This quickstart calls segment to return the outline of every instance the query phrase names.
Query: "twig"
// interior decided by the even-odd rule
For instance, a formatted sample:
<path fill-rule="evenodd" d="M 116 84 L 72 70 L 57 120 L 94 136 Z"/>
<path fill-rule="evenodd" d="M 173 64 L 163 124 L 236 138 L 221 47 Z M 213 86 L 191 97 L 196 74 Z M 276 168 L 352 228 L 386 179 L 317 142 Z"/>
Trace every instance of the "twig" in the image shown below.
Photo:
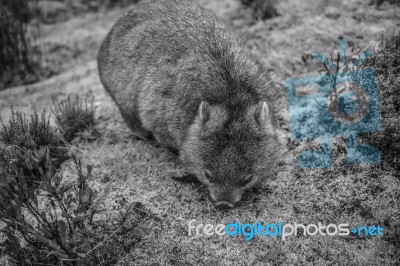
<path fill-rule="evenodd" d="M 132 218 L 128 219 L 118 228 L 105 239 L 101 242 L 98 244 L 93 248 L 86 253 L 85 252 L 85 257 L 93 251 L 103 244 L 109 239 L 124 226 L 127 222 L 131 220 L 131 219 Z M 157 218 L 161 220 L 162 219 L 152 214 L 141 209 L 137 208 L 133 206 L 131 207 L 137 210 L 147 214 L 151 216 L 155 216 Z"/>

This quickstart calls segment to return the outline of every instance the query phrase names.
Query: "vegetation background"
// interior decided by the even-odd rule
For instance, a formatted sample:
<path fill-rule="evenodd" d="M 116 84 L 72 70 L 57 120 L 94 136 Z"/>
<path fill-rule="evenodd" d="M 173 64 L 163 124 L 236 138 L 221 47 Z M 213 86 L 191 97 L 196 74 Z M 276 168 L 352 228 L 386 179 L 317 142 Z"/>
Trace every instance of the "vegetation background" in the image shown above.
<path fill-rule="evenodd" d="M 205 188 L 197 183 L 181 183 L 170 179 L 184 172 L 174 155 L 155 143 L 143 141 L 133 136 L 124 123 L 115 105 L 102 87 L 97 74 L 96 54 L 103 39 L 114 23 L 127 9 L 135 7 L 137 1 L 119 0 L 85 1 L 81 0 L 65 1 L 38 0 L 29 2 L 30 15 L 24 16 L 23 9 L 18 9 L 18 30 L 24 35 L 12 40 L 20 49 L 10 49 L 4 37 L 11 35 L 7 30 L 15 15 L 4 7 L 12 0 L 1 2 L 1 37 L 0 114 L 6 125 L 11 116 L 11 107 L 28 115 L 44 109 L 55 112 L 50 118 L 50 124 L 60 126 L 60 132 L 69 143 L 62 144 L 80 156 L 85 165 L 92 165 L 92 177 L 86 181 L 97 192 L 93 204 L 95 224 L 89 230 L 99 233 L 81 251 L 88 254 L 80 263 L 84 265 L 350 265 L 400 265 L 400 224 L 399 129 L 400 47 L 399 43 L 400 9 L 399 1 L 325 0 L 310 0 L 306 1 L 286 0 L 279 1 L 197 0 L 201 5 L 214 12 L 247 38 L 248 47 L 260 53 L 262 60 L 275 83 L 282 89 L 280 124 L 286 133 L 282 137 L 288 140 L 288 147 L 293 156 L 282 158 L 276 175 L 263 185 L 262 189 L 246 197 L 240 207 L 229 211 L 220 211 L 213 206 Z M 345 38 L 361 47 L 372 47 L 376 52 L 374 59 L 366 61 L 363 67 L 376 69 L 378 75 L 385 130 L 377 135 L 364 136 L 365 141 L 371 141 L 383 151 L 384 161 L 380 166 L 348 165 L 345 160 L 345 149 L 342 138 L 335 141 L 333 169 L 324 170 L 304 170 L 297 168 L 295 160 L 297 153 L 305 148 L 306 144 L 291 142 L 289 120 L 285 95 L 285 80 L 297 76 L 318 75 L 315 67 L 302 61 L 302 55 L 318 52 L 329 54 L 336 50 L 339 37 Z M 279 238 L 256 238 L 249 242 L 242 238 L 188 236 L 187 225 L 191 219 L 196 219 L 196 223 L 227 224 L 237 220 L 243 223 L 254 223 L 258 221 L 293 223 L 348 223 L 352 226 L 369 225 L 381 225 L 384 229 L 384 237 L 305 237 L 301 235 L 283 241 Z M 87 128 L 80 123 L 80 134 L 64 126 L 75 127 L 75 120 L 84 119 L 72 109 L 63 112 L 71 99 L 71 94 L 80 95 L 85 104 L 93 102 L 89 112 L 84 113 Z M 74 159 L 64 161 L 59 170 L 69 181 L 80 175 Z M 6 62 L 13 53 L 19 56 Z M 4 255 L 3 263 L 9 258 Z"/>

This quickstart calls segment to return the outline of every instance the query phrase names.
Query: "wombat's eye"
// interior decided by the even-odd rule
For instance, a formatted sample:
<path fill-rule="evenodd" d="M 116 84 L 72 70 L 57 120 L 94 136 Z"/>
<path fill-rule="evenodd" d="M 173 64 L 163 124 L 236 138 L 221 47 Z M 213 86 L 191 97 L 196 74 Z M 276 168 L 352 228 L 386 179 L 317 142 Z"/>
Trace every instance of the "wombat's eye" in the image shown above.
<path fill-rule="evenodd" d="M 254 176 L 250 175 L 248 176 L 243 180 L 242 185 L 243 186 L 245 186 L 250 183 L 250 181 L 254 180 L 253 179 L 253 177 Z"/>
<path fill-rule="evenodd" d="M 211 172 L 209 170 L 205 170 L 205 176 L 209 182 L 212 182 L 213 181 L 213 177 Z"/>

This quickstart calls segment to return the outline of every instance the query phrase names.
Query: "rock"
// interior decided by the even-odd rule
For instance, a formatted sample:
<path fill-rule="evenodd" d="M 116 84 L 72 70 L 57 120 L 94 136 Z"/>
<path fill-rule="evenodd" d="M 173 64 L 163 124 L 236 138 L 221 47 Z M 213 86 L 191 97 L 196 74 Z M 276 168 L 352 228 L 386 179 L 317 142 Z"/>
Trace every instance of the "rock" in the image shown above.
<path fill-rule="evenodd" d="M 333 19 L 338 19 L 341 15 L 340 11 L 337 7 L 329 6 L 325 9 L 324 15 L 325 14 L 326 17 Z"/>

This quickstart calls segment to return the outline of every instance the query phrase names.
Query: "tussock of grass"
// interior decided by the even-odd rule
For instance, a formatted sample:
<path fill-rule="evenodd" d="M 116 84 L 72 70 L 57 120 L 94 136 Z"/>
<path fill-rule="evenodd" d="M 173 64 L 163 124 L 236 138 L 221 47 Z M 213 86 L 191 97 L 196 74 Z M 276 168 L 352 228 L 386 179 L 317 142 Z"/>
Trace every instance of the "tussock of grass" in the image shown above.
<path fill-rule="evenodd" d="M 37 149 L 41 146 L 47 146 L 54 147 L 60 145 L 60 138 L 56 131 L 51 127 L 49 117 L 46 118 L 46 114 L 44 110 L 40 115 L 36 112 L 27 119 L 25 115 L 17 111 L 15 111 L 11 107 L 11 118 L 8 124 L 5 124 L 0 117 L 0 121 L 3 128 L 0 131 L 0 141 L 8 145 L 15 145 L 22 149 L 32 150 Z"/>
<path fill-rule="evenodd" d="M 67 141 L 71 141 L 79 135 L 79 133 L 83 132 L 88 129 L 92 128 L 95 122 L 95 118 L 94 117 L 96 108 L 94 106 L 94 98 L 89 99 L 88 95 L 82 100 L 77 94 L 72 94 L 67 97 L 68 98 L 56 103 L 53 97 L 53 106 L 52 111 L 56 119 L 56 123 L 57 123 L 64 137 Z"/>

